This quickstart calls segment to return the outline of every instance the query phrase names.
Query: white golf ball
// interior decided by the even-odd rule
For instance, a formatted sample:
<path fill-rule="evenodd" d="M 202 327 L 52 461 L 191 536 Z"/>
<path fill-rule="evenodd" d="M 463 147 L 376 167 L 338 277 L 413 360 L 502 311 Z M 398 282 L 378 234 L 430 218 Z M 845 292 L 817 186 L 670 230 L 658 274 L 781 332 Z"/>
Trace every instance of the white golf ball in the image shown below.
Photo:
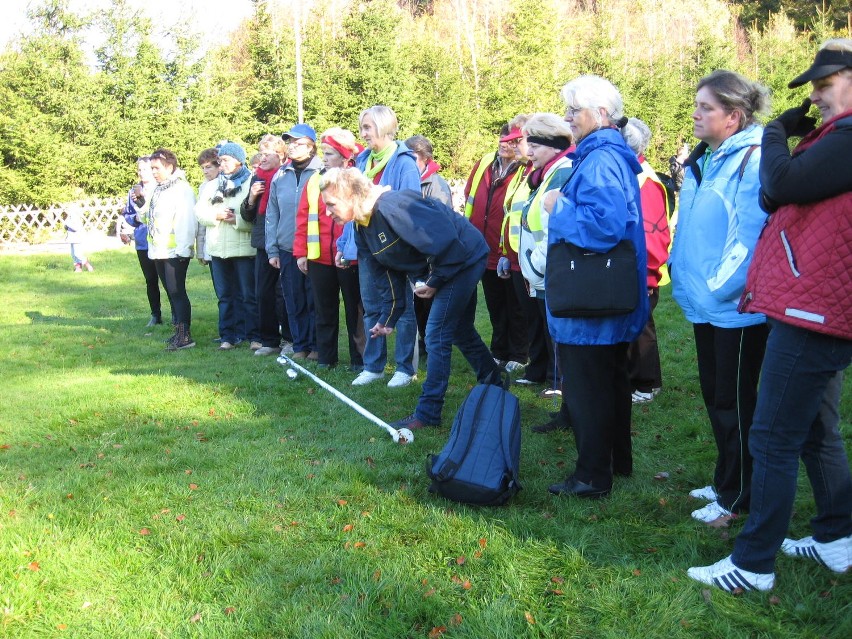
<path fill-rule="evenodd" d="M 413 443 L 414 439 L 414 434 L 411 430 L 406 428 L 402 428 L 397 431 L 398 433 L 397 437 L 394 438 L 394 441 L 399 443 L 408 444 Z"/>
<path fill-rule="evenodd" d="M 297 373 L 294 369 L 290 368 L 289 367 L 286 371 L 286 375 L 292 380 L 292 379 L 296 379 L 298 374 Z"/>

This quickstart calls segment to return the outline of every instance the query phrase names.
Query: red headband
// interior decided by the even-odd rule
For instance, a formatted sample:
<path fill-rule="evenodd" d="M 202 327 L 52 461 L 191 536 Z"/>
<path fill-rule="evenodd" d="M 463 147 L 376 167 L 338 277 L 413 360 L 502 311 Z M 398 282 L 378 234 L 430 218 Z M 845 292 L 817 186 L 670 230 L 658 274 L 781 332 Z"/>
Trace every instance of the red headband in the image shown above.
<path fill-rule="evenodd" d="M 330 136 L 323 136 L 320 143 L 329 145 L 333 148 L 346 160 L 351 160 L 357 151 L 346 147 L 342 145 Z"/>

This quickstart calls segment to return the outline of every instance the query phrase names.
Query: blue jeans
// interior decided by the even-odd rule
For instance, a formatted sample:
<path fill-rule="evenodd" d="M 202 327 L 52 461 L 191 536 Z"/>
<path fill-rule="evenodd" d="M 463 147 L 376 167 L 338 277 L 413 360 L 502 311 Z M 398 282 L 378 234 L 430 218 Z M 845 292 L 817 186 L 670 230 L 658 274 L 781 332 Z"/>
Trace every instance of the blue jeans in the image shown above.
<path fill-rule="evenodd" d="M 311 352 L 316 350 L 316 345 L 314 319 L 313 295 L 309 279 L 298 269 L 297 260 L 291 252 L 281 252 L 280 257 L 280 279 L 293 345 L 294 352 Z"/>
<path fill-rule="evenodd" d="M 757 406 L 750 434 L 750 449 L 753 459 L 751 511 L 742 531 L 736 539 L 732 560 L 739 568 L 760 573 L 773 573 L 776 554 L 787 532 L 792 514 L 800 457 L 804 460 L 817 508 L 817 515 L 811 522 L 814 538 L 819 542 L 829 542 L 852 534 L 852 481 L 843 442 L 838 429 L 839 417 L 837 409 L 840 397 L 840 374 L 852 361 L 852 342 L 770 320 L 770 331 L 762 370 Z"/>
<path fill-rule="evenodd" d="M 418 334 L 412 292 L 409 286 L 407 293 L 406 308 L 394 327 L 396 336 L 395 347 L 396 370 L 409 375 L 415 375 L 415 364 L 414 360 Z M 359 269 L 360 291 L 364 311 L 364 326 L 367 333 L 381 318 L 382 301 L 368 269 Z M 363 355 L 364 369 L 377 374 L 383 372 L 387 361 L 387 339 L 383 337 L 367 337 Z"/>
<path fill-rule="evenodd" d="M 215 290 L 218 298 L 219 318 L 219 335 L 223 342 L 236 343 L 240 338 L 256 342 L 259 338 L 257 328 L 257 305 L 254 282 L 254 256 L 246 257 L 224 258 L 212 257 L 211 268 Z"/>
<path fill-rule="evenodd" d="M 416 417 L 425 423 L 435 425 L 439 424 L 450 374 L 452 350 L 453 345 L 457 346 L 472 367 L 480 384 L 501 384 L 501 371 L 495 362 L 490 351 L 474 327 L 477 298 L 477 286 L 485 269 L 486 257 L 480 262 L 462 271 L 442 286 L 434 296 L 426 327 L 427 373 L 415 413 Z"/>

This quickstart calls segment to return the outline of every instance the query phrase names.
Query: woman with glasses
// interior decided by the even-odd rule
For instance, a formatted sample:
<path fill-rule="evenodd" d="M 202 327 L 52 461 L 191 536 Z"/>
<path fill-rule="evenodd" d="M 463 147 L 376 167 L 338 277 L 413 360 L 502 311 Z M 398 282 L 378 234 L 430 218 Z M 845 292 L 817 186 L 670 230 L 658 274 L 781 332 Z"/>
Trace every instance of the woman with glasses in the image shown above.
<path fill-rule="evenodd" d="M 280 284 L 284 299 L 293 345 L 292 358 L 316 361 L 318 357 L 315 334 L 313 300 L 310 282 L 298 267 L 297 260 L 293 253 L 293 246 L 296 228 L 297 209 L 305 186 L 312 175 L 321 169 L 322 164 L 316 153 L 316 131 L 308 124 L 297 124 L 281 136 L 287 142 L 289 162 L 278 171 L 269 186 L 270 192 L 266 213 L 266 249 L 271 267 L 280 269 Z"/>
<path fill-rule="evenodd" d="M 631 390 L 627 367 L 628 344 L 639 335 L 648 317 L 648 301 L 645 287 L 646 257 L 639 188 L 637 176 L 642 170 L 635 153 L 628 147 L 619 131 L 626 123 L 621 94 L 609 81 L 595 75 L 584 75 L 566 84 L 560 92 L 567 107 L 565 117 L 576 142 L 572 174 L 560 191 L 550 191 L 543 196 L 542 207 L 548 214 L 548 243 L 552 245 L 563 240 L 591 252 L 606 253 L 625 239 L 630 242 L 636 255 L 637 300 L 633 312 L 597 317 L 555 317 L 547 307 L 549 331 L 557 345 L 560 368 L 563 373 L 562 389 L 563 409 L 574 431 L 578 456 L 575 469 L 566 480 L 548 488 L 552 494 L 594 498 L 610 494 L 614 475 L 628 476 L 632 473 L 631 420 Z M 551 299 L 551 291 L 561 283 L 545 279 L 546 301 Z"/>
<path fill-rule="evenodd" d="M 492 329 L 490 348 L 493 358 L 510 373 L 521 373 L 528 358 L 527 323 L 513 283 L 509 258 L 505 257 L 502 240 L 507 203 L 515 191 L 514 186 L 524 177 L 525 164 L 518 156 L 518 148 L 524 138 L 519 126 L 512 128 L 507 124 L 502 127 L 497 143 L 497 149 L 486 154 L 474 165 L 465 187 L 465 203 L 464 214 L 482 234 L 489 248 L 489 254 L 482 280 L 482 288 Z"/>

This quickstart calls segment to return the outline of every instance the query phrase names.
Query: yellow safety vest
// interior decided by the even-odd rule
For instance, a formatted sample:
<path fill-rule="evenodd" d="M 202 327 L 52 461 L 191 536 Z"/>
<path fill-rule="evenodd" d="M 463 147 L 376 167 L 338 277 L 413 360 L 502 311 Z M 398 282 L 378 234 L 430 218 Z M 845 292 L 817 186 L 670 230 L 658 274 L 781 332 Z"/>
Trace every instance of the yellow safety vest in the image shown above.
<path fill-rule="evenodd" d="M 468 197 L 465 204 L 464 214 L 467 219 L 471 217 L 473 210 L 474 197 L 485 171 L 490 167 L 496 157 L 496 153 L 492 152 L 483 156 L 472 179 L 471 186 Z"/>
<path fill-rule="evenodd" d="M 506 198 L 504 202 L 504 216 L 500 238 L 500 248 L 503 255 L 508 254 L 504 242 L 506 235 L 506 225 L 510 231 L 508 235 L 509 245 L 514 252 L 518 253 L 520 242 L 520 229 L 522 212 L 530 193 L 526 172 L 526 164 L 517 171 L 507 190 Z"/>
<path fill-rule="evenodd" d="M 572 164 L 570 159 L 563 157 L 552 165 L 539 186 L 528 202 L 529 205 L 525 207 L 525 214 L 522 214 L 522 223 L 525 222 L 527 227 L 533 235 L 533 239 L 537 244 L 545 239 L 545 233 L 542 226 L 541 215 L 541 201 L 548 189 L 549 184 L 560 169 L 565 168 L 569 168 Z"/>
<path fill-rule="evenodd" d="M 671 212 L 669 206 L 667 194 L 667 190 L 665 186 L 647 162 L 640 163 L 644 171 L 637 176 L 640 190 L 647 179 L 650 179 L 658 184 L 662 188 L 667 224 L 670 223 Z M 660 268 L 661 276 L 659 286 L 667 285 L 671 281 L 668 271 L 667 264 L 663 264 Z M 668 249 L 671 250 L 671 242 Z"/>
<path fill-rule="evenodd" d="M 320 176 L 319 172 L 314 172 L 310 177 L 306 185 L 307 197 L 309 206 L 307 224 L 307 258 L 310 260 L 315 260 L 319 258 L 321 254 L 319 220 Z"/>

